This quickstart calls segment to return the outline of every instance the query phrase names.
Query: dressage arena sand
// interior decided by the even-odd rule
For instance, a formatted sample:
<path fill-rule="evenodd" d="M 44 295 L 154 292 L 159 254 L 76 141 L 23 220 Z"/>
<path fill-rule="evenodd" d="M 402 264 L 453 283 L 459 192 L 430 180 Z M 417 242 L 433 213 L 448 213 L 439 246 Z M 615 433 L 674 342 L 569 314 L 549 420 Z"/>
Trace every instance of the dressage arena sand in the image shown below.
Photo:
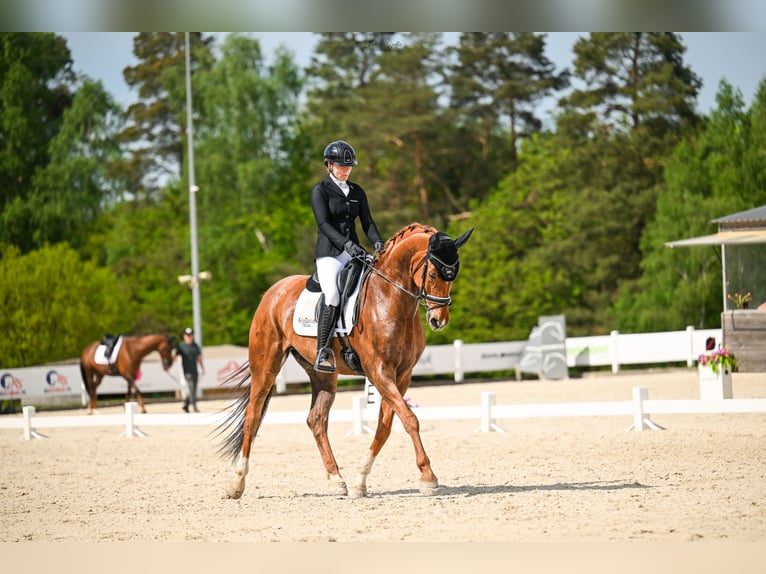
<path fill-rule="evenodd" d="M 125 438 L 122 427 L 45 428 L 46 440 L 23 441 L 19 430 L 0 430 L 0 517 L 4 542 L 12 542 L 19 553 L 36 542 L 356 542 L 371 543 L 418 542 L 587 543 L 618 542 L 698 542 L 691 554 L 706 557 L 701 571 L 725 555 L 724 571 L 742 572 L 740 545 L 764 558 L 766 531 L 766 414 L 653 415 L 665 431 L 628 432 L 632 418 L 621 416 L 543 418 L 497 421 L 507 432 L 479 433 L 479 421 L 420 421 L 423 441 L 441 485 L 441 492 L 432 498 L 419 495 L 412 443 L 403 431 L 393 432 L 368 479 L 369 496 L 355 501 L 331 494 L 312 435 L 304 424 L 271 424 L 263 426 L 255 443 L 245 493 L 239 501 L 224 499 L 224 488 L 231 474 L 229 463 L 219 457 L 212 426 L 142 427 L 148 437 Z M 496 393 L 498 403 L 581 402 L 630 400 L 633 386 L 648 387 L 650 399 L 689 399 L 698 397 L 697 373 L 693 368 L 589 376 L 563 381 L 507 381 L 412 387 L 407 394 L 416 413 L 419 406 L 477 405 L 484 390 Z M 370 444 L 371 435 L 350 435 L 351 423 L 331 423 L 330 438 L 343 474 L 349 480 Z M 766 375 L 734 373 L 734 398 L 766 397 Z M 310 395 L 274 396 L 269 411 L 306 411 Z M 180 412 L 180 402 L 148 403 L 148 412 Z M 201 401 L 202 412 L 219 412 L 232 400 Z M 339 392 L 335 409 L 350 409 L 355 391 Z M 713 542 L 735 543 L 736 552 L 701 551 Z M 461 545 L 447 544 L 437 553 L 448 557 Z M 45 417 L 86 413 L 79 410 L 41 414 Z M 107 407 L 101 413 L 123 413 L 123 407 Z"/>

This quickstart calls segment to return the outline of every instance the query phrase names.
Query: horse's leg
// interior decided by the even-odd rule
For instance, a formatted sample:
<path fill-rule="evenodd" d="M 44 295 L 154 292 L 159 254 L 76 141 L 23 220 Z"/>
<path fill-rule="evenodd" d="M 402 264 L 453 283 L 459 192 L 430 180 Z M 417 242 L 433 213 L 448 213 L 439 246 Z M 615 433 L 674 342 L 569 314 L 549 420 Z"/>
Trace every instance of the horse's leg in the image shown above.
<path fill-rule="evenodd" d="M 138 403 L 140 412 L 145 414 L 147 413 L 142 396 L 136 384 L 133 376 L 128 375 L 124 375 L 124 377 L 127 382 L 126 403 L 130 401 L 131 393 L 134 394 Z"/>
<path fill-rule="evenodd" d="M 86 385 L 89 396 L 89 403 L 88 414 L 90 415 L 97 411 L 97 388 L 102 380 L 103 376 L 92 369 L 86 369 L 87 377 L 87 381 Z"/>
<path fill-rule="evenodd" d="M 242 430 L 243 437 L 241 449 L 233 468 L 235 474 L 228 482 L 226 493 L 228 498 L 239 499 L 243 494 L 245 487 L 245 480 L 249 470 L 249 460 L 253 441 L 257 434 L 267 407 L 267 401 L 274 383 L 284 361 L 284 354 L 280 353 L 276 344 L 272 348 L 261 354 L 255 355 L 250 353 L 250 392 Z M 263 366 L 266 360 L 270 361 L 268 365 Z"/>
<path fill-rule="evenodd" d="M 337 388 L 337 374 L 324 374 L 313 370 L 313 366 L 307 363 L 305 367 L 310 379 L 312 388 L 312 396 L 311 407 L 307 419 L 307 423 L 315 439 L 331 487 L 335 494 L 344 496 L 348 494 L 346 483 L 340 473 L 338 465 L 329 442 L 328 432 L 329 418 L 329 412 L 334 402 Z"/>
<path fill-rule="evenodd" d="M 349 485 L 349 498 L 360 498 L 366 496 L 367 492 L 366 480 L 372 469 L 374 463 L 378 454 L 389 437 L 392 429 L 393 416 L 394 412 L 387 402 L 381 401 L 377 426 L 374 439 L 366 458 L 362 462 L 359 467 L 357 476 L 353 482 Z"/>
<path fill-rule="evenodd" d="M 399 417 L 405 431 L 409 434 L 414 446 L 416 458 L 416 463 L 421 473 L 419 490 L 423 495 L 432 495 L 438 493 L 438 480 L 431 467 L 430 460 L 426 453 L 421 440 L 419 421 L 416 416 L 404 400 L 403 395 L 409 386 L 410 372 L 404 376 L 400 376 L 396 385 L 383 383 L 378 380 L 371 380 L 378 390 L 382 398 L 381 407 L 376 433 L 367 456 L 360 465 L 358 478 L 352 489 L 357 489 L 361 496 L 366 495 L 366 479 L 377 456 L 390 435 L 393 413 Z"/>
<path fill-rule="evenodd" d="M 133 380 L 132 384 L 139 407 L 141 413 L 147 413 L 141 393 L 138 388 L 137 384 Z"/>

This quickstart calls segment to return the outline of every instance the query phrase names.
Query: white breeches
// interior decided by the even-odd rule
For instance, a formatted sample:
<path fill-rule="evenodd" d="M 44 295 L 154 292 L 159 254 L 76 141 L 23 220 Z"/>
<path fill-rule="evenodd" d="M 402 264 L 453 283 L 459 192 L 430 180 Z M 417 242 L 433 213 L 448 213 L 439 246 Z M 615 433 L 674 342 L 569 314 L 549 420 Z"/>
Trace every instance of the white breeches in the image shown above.
<path fill-rule="evenodd" d="M 339 305 L 340 297 L 337 282 L 337 277 L 340 271 L 343 267 L 352 257 L 344 251 L 336 257 L 323 257 L 316 260 L 317 275 L 324 297 L 324 304 L 335 306 Z"/>

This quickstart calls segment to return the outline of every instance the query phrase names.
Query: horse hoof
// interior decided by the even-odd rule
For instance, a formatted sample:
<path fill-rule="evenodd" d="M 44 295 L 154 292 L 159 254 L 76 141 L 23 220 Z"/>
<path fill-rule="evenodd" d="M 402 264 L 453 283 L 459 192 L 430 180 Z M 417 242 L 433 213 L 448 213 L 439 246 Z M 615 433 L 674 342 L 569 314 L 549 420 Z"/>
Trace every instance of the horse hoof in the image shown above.
<path fill-rule="evenodd" d="M 348 491 L 347 486 L 345 482 L 341 481 L 342 482 L 335 482 L 331 483 L 331 488 L 334 495 L 341 496 L 348 496 Z"/>
<path fill-rule="evenodd" d="M 236 479 L 233 479 L 229 484 L 226 490 L 226 494 L 227 498 L 232 499 L 239 499 L 242 495 L 244 491 L 244 482 Z"/>
<path fill-rule="evenodd" d="M 356 499 L 363 498 L 367 495 L 367 491 L 366 487 L 362 486 L 352 486 L 348 492 L 348 497 L 351 499 Z"/>
<path fill-rule="evenodd" d="M 439 494 L 439 486 L 438 482 L 422 482 L 419 487 L 420 493 L 425 496 L 433 496 Z"/>

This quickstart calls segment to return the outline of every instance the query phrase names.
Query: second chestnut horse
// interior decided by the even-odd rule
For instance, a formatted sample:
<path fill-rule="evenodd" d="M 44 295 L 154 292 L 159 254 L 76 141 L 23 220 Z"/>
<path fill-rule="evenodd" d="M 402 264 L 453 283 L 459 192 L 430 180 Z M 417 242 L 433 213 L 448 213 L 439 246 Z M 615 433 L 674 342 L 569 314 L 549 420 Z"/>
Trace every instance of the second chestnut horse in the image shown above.
<path fill-rule="evenodd" d="M 131 393 L 134 392 L 141 412 L 146 413 L 143 399 L 139 390 L 135 383 L 136 376 L 143 360 L 149 353 L 157 351 L 160 355 L 165 372 L 172 366 L 173 359 L 174 337 L 157 334 L 137 336 L 123 336 L 120 348 L 117 357 L 112 365 L 96 363 L 96 352 L 100 342 L 90 343 L 82 352 L 80 360 L 80 369 L 84 384 L 89 396 L 88 414 L 92 414 L 96 408 L 96 391 L 104 376 L 121 376 L 127 382 L 126 401 L 130 399 Z"/>

